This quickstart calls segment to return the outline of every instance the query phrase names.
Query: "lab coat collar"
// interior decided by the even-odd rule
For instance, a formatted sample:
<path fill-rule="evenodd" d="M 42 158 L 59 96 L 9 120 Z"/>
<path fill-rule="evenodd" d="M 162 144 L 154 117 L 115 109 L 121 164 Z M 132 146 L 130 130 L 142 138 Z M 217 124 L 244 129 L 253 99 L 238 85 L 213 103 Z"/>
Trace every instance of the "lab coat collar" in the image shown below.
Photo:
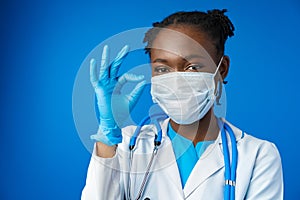
<path fill-rule="evenodd" d="M 226 123 L 231 127 L 236 138 L 237 143 L 238 142 L 242 139 L 244 135 L 242 131 L 233 125 L 225 119 L 223 118 L 219 118 L 219 123 L 220 121 L 223 126 L 223 123 Z M 162 133 L 163 137 L 167 137 L 168 123 L 169 125 L 170 118 L 168 118 L 164 120 L 159 124 L 161 125 Z M 220 131 L 216 140 L 219 144 L 222 144 L 222 141 Z M 220 129 L 222 128 L 221 126 Z"/>
<path fill-rule="evenodd" d="M 239 129 L 223 118 L 219 118 L 219 122 L 222 122 L 218 124 L 220 127 L 220 124 L 222 125 L 220 128 L 220 131 L 222 127 L 223 126 L 223 123 L 225 123 L 229 125 L 233 131 L 234 134 L 237 142 L 239 142 L 244 136 L 244 135 L 243 131 Z M 216 142 L 217 140 L 219 144 L 222 144 L 221 133 L 221 131 L 219 133 Z"/>

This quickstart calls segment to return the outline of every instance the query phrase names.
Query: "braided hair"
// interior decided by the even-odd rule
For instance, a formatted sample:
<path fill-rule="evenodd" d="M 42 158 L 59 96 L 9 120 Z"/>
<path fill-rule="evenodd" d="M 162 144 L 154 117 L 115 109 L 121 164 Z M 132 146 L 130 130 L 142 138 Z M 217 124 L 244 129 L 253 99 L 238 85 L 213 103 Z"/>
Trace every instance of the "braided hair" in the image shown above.
<path fill-rule="evenodd" d="M 185 12 L 183 11 L 172 14 L 164 19 L 160 22 L 153 23 L 153 28 L 152 28 L 146 32 L 143 42 L 147 44 L 145 48 L 145 53 L 151 54 L 151 47 L 154 40 L 161 28 L 166 28 L 172 25 L 188 25 L 192 26 L 196 28 L 201 32 L 205 33 L 212 41 L 217 51 L 217 55 L 223 55 L 225 48 L 225 43 L 228 37 L 234 36 L 234 27 L 232 23 L 228 17 L 224 13 L 228 11 L 225 9 L 220 10 L 218 9 L 213 9 L 206 12 L 195 11 L 189 12 Z"/>

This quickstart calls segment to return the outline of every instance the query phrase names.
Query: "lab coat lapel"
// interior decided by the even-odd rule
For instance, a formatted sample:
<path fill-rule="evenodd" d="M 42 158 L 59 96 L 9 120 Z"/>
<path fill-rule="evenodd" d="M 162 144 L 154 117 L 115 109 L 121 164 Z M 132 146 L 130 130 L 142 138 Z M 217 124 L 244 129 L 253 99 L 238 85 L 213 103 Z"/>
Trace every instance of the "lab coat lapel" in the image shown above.
<path fill-rule="evenodd" d="M 169 119 L 167 119 L 161 123 L 161 125 L 163 136 L 162 144 L 159 151 L 159 159 L 158 163 L 162 169 L 166 169 L 164 173 L 166 173 L 169 180 L 176 186 L 178 190 L 182 191 L 182 187 L 181 180 L 176 160 L 171 141 L 169 137 L 167 135 L 167 129 L 169 121 Z"/>
<path fill-rule="evenodd" d="M 159 164 L 160 169 L 163 169 L 166 174 L 166 178 L 167 178 L 169 183 L 173 184 L 178 190 L 182 192 L 182 189 L 181 180 L 178 168 L 171 141 L 170 142 L 169 138 L 165 138 L 165 141 L 163 147 L 162 146 L 163 149 L 159 151 L 158 150 L 159 154 L 158 156 L 159 160 L 157 163 Z"/>
<path fill-rule="evenodd" d="M 208 178 L 218 171 L 222 168 L 224 167 L 224 165 L 223 156 L 219 145 L 220 145 L 219 138 L 218 138 L 215 143 L 209 146 L 201 157 L 196 164 L 189 177 L 185 185 L 184 190 L 185 197 L 189 196 L 192 193 Z"/>

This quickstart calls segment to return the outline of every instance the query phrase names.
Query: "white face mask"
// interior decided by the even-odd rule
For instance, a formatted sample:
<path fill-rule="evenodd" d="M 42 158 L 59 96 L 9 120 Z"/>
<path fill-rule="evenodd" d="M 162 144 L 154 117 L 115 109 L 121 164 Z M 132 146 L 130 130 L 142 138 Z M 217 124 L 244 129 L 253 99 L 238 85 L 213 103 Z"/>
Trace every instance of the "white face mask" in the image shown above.
<path fill-rule="evenodd" d="M 215 91 L 215 82 L 214 78 L 216 74 L 223 59 L 222 57 L 216 69 L 215 73 L 199 72 L 172 72 L 165 74 L 152 77 L 151 82 L 151 93 L 153 102 L 158 104 L 169 117 L 178 124 L 190 124 L 203 118 L 212 106 L 216 98 Z"/>

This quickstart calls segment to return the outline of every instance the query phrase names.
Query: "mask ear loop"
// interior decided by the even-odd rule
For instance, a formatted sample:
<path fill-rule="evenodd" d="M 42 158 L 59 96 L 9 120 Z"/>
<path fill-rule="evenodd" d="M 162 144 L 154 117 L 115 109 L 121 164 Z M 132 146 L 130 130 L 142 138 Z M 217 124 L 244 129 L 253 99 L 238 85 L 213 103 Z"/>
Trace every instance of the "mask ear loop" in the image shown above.
<path fill-rule="evenodd" d="M 213 76 L 214 78 L 218 72 L 219 68 L 220 67 L 224 57 L 223 55 L 219 62 L 216 70 Z"/>
<path fill-rule="evenodd" d="M 222 92 L 222 83 L 218 78 L 217 85 L 216 87 L 220 87 L 216 90 L 215 97 L 216 95 L 216 103 L 217 105 L 221 105 L 220 100 Z M 223 55 L 219 62 L 216 70 L 213 76 L 214 77 L 217 75 L 219 68 L 220 67 L 224 57 Z"/>

